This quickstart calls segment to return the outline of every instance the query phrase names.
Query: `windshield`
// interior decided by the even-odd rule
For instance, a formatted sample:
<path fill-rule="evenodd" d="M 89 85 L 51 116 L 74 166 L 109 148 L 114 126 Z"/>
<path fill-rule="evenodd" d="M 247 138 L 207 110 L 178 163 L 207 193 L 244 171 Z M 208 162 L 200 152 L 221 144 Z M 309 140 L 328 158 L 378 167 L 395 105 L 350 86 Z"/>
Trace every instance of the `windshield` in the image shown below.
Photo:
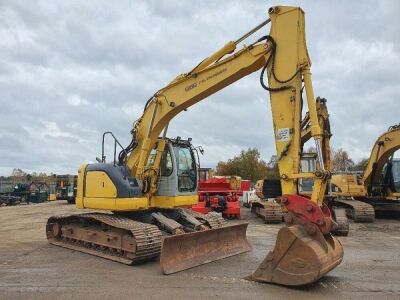
<path fill-rule="evenodd" d="M 392 172 L 394 184 L 395 190 L 395 192 L 400 192 L 400 160 L 398 159 L 393 159 L 392 164 Z"/>

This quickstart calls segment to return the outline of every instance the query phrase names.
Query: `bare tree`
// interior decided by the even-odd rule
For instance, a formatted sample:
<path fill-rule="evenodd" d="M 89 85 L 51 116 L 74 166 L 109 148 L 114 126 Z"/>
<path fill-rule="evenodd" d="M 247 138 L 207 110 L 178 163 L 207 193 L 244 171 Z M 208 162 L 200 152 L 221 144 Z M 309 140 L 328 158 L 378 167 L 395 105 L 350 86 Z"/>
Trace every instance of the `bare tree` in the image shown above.
<path fill-rule="evenodd" d="M 347 171 L 352 169 L 354 165 L 354 161 L 350 158 L 348 153 L 344 150 L 341 147 L 340 149 L 332 151 L 332 171 Z"/>

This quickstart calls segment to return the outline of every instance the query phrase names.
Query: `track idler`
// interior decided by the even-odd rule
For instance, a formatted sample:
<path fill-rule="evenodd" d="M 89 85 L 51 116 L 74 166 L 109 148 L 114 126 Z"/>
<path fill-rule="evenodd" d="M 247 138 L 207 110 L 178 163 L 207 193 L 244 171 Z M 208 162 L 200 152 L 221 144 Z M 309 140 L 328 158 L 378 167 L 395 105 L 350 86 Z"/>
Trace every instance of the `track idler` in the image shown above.
<path fill-rule="evenodd" d="M 331 217 L 329 209 L 325 206 L 321 209 L 318 205 L 306 198 L 296 195 L 286 195 L 281 198 L 281 203 L 286 206 L 288 213 L 285 217 L 285 221 L 288 226 L 279 230 L 275 247 L 268 254 L 256 271 L 248 279 L 260 282 L 273 283 L 290 286 L 298 286 L 308 284 L 317 280 L 341 263 L 343 256 L 343 249 L 341 243 L 334 237 L 330 233 L 334 224 Z"/>

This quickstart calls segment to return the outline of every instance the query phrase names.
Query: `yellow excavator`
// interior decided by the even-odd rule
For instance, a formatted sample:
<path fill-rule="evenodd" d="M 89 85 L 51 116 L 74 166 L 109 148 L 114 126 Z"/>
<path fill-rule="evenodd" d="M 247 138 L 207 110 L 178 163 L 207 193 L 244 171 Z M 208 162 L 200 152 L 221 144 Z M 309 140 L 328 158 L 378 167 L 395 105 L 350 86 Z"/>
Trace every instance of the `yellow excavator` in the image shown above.
<path fill-rule="evenodd" d="M 281 205 L 276 201 L 278 197 L 282 195 L 281 184 L 279 179 L 275 179 L 267 178 L 269 179 L 257 180 L 255 187 L 255 197 L 253 196 L 250 204 L 251 212 L 257 215 L 266 223 L 272 224 L 277 223 L 281 223 L 283 220 L 283 213 Z"/>
<path fill-rule="evenodd" d="M 394 169 L 394 154 L 400 147 L 400 124 L 392 126 L 375 141 L 370 156 L 363 174 L 361 178 L 355 173 L 333 174 L 331 181 L 331 194 L 334 198 L 335 205 L 345 208 L 348 216 L 358 222 L 373 222 L 375 218 L 375 211 L 385 211 L 396 212 L 400 211 L 400 188 L 395 186 Z"/>
<path fill-rule="evenodd" d="M 112 162 L 105 163 L 104 154 L 97 164 L 84 164 L 78 170 L 78 188 L 76 202 L 77 208 L 101 210 L 106 212 L 50 217 L 46 227 L 48 241 L 52 244 L 88 253 L 127 264 L 133 264 L 160 257 L 161 270 L 166 275 L 252 249 L 246 239 L 247 224 L 228 225 L 215 215 L 200 215 L 183 208 L 197 203 L 197 171 L 195 150 L 190 139 L 185 140 L 179 137 L 172 139 L 167 138 L 168 125 L 177 114 L 249 74 L 261 69 L 260 81 L 263 88 L 269 91 L 281 183 L 283 195 L 277 200 L 288 212 L 285 217 L 287 226 L 279 230 L 276 245 L 249 279 L 257 281 L 293 286 L 302 285 L 314 282 L 341 263 L 343 256 L 343 249 L 339 241 L 330 234 L 334 226 L 330 212 L 323 202 L 330 174 L 329 149 L 326 136 L 320 126 L 311 79 L 311 64 L 306 45 L 304 12 L 298 7 L 276 6 L 268 10 L 269 18 L 237 40 L 228 43 L 222 48 L 201 62 L 189 72 L 179 75 L 169 84 L 155 93 L 146 103 L 142 116 L 133 123 L 131 144 L 123 148 L 114 136 L 114 150 L 119 144 L 122 149 Z M 319 168 L 314 172 L 301 172 L 300 166 L 302 132 L 301 128 L 304 90 L 308 109 L 308 132 L 315 141 L 318 156 Z M 314 188 L 309 198 L 298 195 L 298 181 L 303 178 L 314 178 Z M 237 51 L 237 45 L 263 27 L 271 22 L 270 32 Z M 268 78 L 268 86 L 265 81 L 265 74 Z"/>

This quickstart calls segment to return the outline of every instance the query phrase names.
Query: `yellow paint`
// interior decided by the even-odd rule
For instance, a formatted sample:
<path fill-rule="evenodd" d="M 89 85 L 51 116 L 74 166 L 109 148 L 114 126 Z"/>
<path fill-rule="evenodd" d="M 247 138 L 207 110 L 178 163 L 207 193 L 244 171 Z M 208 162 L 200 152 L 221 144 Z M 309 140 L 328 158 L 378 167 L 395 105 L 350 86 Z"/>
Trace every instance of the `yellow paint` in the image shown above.
<path fill-rule="evenodd" d="M 105 172 L 101 171 L 90 171 L 86 173 L 85 197 L 92 198 L 113 198 L 117 197 L 117 190 L 115 186 L 109 177 Z"/>
<path fill-rule="evenodd" d="M 82 164 L 79 169 L 78 172 L 77 190 L 76 201 L 76 207 L 79 208 L 84 208 L 84 197 L 85 177 L 85 173 L 87 166 L 87 164 Z"/>
<path fill-rule="evenodd" d="M 332 176 L 330 183 L 333 185 L 331 194 L 334 196 L 351 197 L 366 197 L 366 191 L 361 183 L 357 180 L 357 176 L 353 174 L 336 174 Z M 336 190 L 338 188 L 341 190 Z"/>
<path fill-rule="evenodd" d="M 172 208 L 182 206 L 190 206 L 197 203 L 198 201 L 198 196 L 199 195 L 195 194 L 194 195 L 172 196 L 153 196 L 151 199 L 151 207 L 168 208 Z"/>
<path fill-rule="evenodd" d="M 120 211 L 130 211 L 146 209 L 148 208 L 148 199 L 145 197 L 137 197 L 135 198 L 116 198 L 115 203 L 115 209 L 113 210 Z"/>
<path fill-rule="evenodd" d="M 314 173 L 308 172 L 303 172 L 305 173 L 293 174 L 288 175 L 288 178 L 291 179 L 296 179 L 305 178 L 303 179 L 310 178 L 314 178 L 316 177 Z"/>
<path fill-rule="evenodd" d="M 146 197 L 126 198 L 97 198 L 85 197 L 84 200 L 85 208 L 98 209 L 102 210 L 123 211 L 129 211 L 144 210 L 150 208 L 172 208 L 186 206 L 190 206 L 197 203 L 198 199 L 197 193 L 196 195 L 172 196 L 153 196 L 151 200 L 151 206 L 148 205 L 148 201 Z"/>
<path fill-rule="evenodd" d="M 90 197 L 85 197 L 84 200 L 84 208 L 95 209 L 112 211 L 116 209 L 116 198 L 110 198 L 94 197 L 96 198 Z"/>

